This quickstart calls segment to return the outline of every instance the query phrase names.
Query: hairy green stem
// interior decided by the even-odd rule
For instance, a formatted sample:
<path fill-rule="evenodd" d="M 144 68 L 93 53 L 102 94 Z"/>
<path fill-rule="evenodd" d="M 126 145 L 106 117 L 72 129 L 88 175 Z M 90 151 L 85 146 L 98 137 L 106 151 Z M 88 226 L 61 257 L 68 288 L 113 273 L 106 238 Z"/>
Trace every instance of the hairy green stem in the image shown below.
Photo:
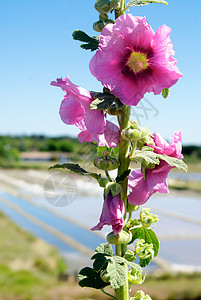
<path fill-rule="evenodd" d="M 126 170 L 128 170 L 130 164 L 129 151 L 130 145 L 130 141 L 127 141 L 123 138 L 122 131 L 123 130 L 129 127 L 130 123 L 131 106 L 125 106 L 121 113 L 119 120 L 120 130 L 119 152 L 119 162 L 120 164 L 118 170 L 118 176 L 119 176 L 123 175 Z M 128 268 L 126 263 L 124 266 L 125 270 L 126 278 L 125 284 L 118 289 L 115 290 L 117 300 L 127 300 L 129 299 L 128 278 Z M 127 207 L 127 194 L 128 178 L 126 178 L 120 183 L 122 190 L 122 200 L 124 203 L 125 207 Z M 125 253 L 127 250 L 127 245 L 116 245 L 115 248 L 115 254 L 122 257 Z M 126 212 L 124 218 L 126 221 Z"/>
<path fill-rule="evenodd" d="M 125 0 L 121 0 L 120 7 L 120 9 L 119 10 L 115 10 L 115 19 L 116 19 L 121 15 L 125 13 Z"/>

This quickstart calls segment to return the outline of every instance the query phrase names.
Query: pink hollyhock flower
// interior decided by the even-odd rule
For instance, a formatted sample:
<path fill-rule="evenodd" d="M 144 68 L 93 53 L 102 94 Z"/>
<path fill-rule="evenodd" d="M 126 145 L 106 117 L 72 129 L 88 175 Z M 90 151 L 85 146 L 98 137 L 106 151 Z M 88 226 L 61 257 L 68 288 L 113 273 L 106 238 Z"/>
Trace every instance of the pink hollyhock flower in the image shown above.
<path fill-rule="evenodd" d="M 105 26 L 101 34 L 99 48 L 90 62 L 90 71 L 103 85 L 109 89 L 126 105 L 137 105 L 147 92 L 152 92 L 159 95 L 164 88 L 169 88 L 177 82 L 182 75 L 176 65 L 176 59 L 173 58 L 174 53 L 172 44 L 170 40 L 170 35 L 171 29 L 165 25 L 159 27 L 155 33 L 151 27 L 147 22 L 145 17 L 135 17 L 130 14 L 125 14 L 116 19 L 115 24 L 109 24 Z"/>
<path fill-rule="evenodd" d="M 145 181 L 140 169 L 134 170 L 129 174 L 128 183 L 129 186 L 132 190 L 128 197 L 129 203 L 133 205 L 141 205 L 145 203 L 153 194 L 157 192 L 162 193 L 169 193 L 167 182 L 167 178 L 168 174 L 173 167 L 169 166 L 165 161 L 161 161 L 159 165 L 156 165 L 154 169 L 149 169 L 147 167 L 145 173 L 146 177 Z M 181 153 L 182 147 L 181 131 L 178 132 L 174 132 L 172 138 L 172 142 L 168 143 L 163 139 L 159 133 L 153 133 L 153 139 L 155 143 L 155 146 L 149 145 L 154 149 L 154 153 L 163 154 L 180 159 L 184 157 Z"/>
<path fill-rule="evenodd" d="M 100 222 L 94 227 L 90 229 L 93 230 L 100 230 L 102 229 L 104 225 L 112 225 L 113 232 L 115 235 L 119 233 L 123 228 L 124 224 L 124 212 L 125 214 L 124 204 L 120 197 L 120 194 L 119 194 L 113 198 L 111 191 L 110 191 L 104 201 L 103 208 L 100 218 Z"/>
<path fill-rule="evenodd" d="M 57 79 L 57 81 L 51 82 L 51 85 L 61 87 L 62 90 L 66 92 L 64 99 L 61 104 L 60 109 L 60 116 L 63 122 L 69 125 L 76 125 L 82 132 L 78 136 L 80 142 L 91 142 L 96 141 L 99 146 L 115 147 L 118 145 L 119 137 L 119 128 L 112 123 L 106 120 L 105 116 L 101 110 L 91 110 L 90 105 L 93 100 L 90 92 L 85 89 L 78 86 L 72 83 L 68 77 L 65 79 Z"/>

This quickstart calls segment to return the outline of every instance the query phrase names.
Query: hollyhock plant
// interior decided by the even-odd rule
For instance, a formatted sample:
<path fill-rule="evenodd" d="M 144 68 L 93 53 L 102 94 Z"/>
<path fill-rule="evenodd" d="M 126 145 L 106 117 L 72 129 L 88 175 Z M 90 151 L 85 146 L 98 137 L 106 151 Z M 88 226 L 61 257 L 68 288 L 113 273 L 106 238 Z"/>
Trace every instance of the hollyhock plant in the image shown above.
<path fill-rule="evenodd" d="M 151 27 L 147 22 L 145 17 L 135 17 L 130 14 L 126 15 L 124 14 L 117 18 L 114 24 L 107 25 L 101 32 L 99 48 L 90 62 L 90 71 L 103 85 L 112 91 L 114 95 L 118 97 L 124 104 L 136 106 L 143 97 L 145 93 L 152 92 L 159 95 L 164 88 L 169 88 L 177 82 L 182 75 L 176 65 L 176 59 L 172 57 L 174 56 L 173 46 L 170 40 L 170 35 L 171 29 L 165 25 L 158 28 L 155 33 Z"/>
<path fill-rule="evenodd" d="M 100 218 L 100 222 L 90 230 L 100 230 L 102 229 L 104 225 L 112 225 L 113 232 L 115 235 L 119 233 L 123 228 L 124 224 L 124 219 L 123 219 L 125 211 L 123 202 L 121 199 L 120 194 L 116 195 L 118 196 L 113 197 L 111 191 L 109 191 L 105 200 L 104 201 L 102 212 Z"/>
<path fill-rule="evenodd" d="M 96 51 L 90 63 L 90 71 L 103 85 L 103 92 L 90 92 L 72 83 L 69 78 L 53 80 L 52 85 L 59 87 L 66 93 L 60 107 L 60 117 L 65 124 L 77 126 L 81 131 L 78 136 L 80 142 L 97 142 L 96 156 L 93 151 L 93 166 L 87 163 L 87 170 L 80 165 L 73 162 L 53 165 L 51 169 L 60 169 L 70 171 L 82 176 L 96 180 L 104 195 L 102 211 L 97 225 L 90 229 L 93 231 L 100 230 L 106 225 L 112 227 L 112 231 L 107 235 L 106 242 L 98 245 L 91 259 L 94 261 L 91 267 L 84 267 L 78 275 L 80 286 L 98 289 L 106 295 L 116 300 L 143 299 L 152 299 L 141 291 L 137 291 L 133 296 L 131 284 L 140 284 L 144 281 L 143 270 L 159 252 L 159 241 L 151 226 L 159 220 L 158 216 L 149 213 L 149 208 L 141 209 L 140 218 L 133 217 L 137 210 L 155 193 L 168 193 L 167 176 L 171 169 L 175 167 L 187 171 L 187 167 L 182 160 L 182 146 L 181 131 L 175 132 L 170 143 L 164 140 L 158 132 L 152 134 L 146 127 L 138 125 L 137 121 L 131 119 L 131 105 L 136 106 L 148 91 L 157 94 L 161 93 L 165 99 L 168 95 L 168 89 L 175 84 L 182 75 L 177 67 L 172 44 L 170 40 L 170 28 L 165 25 L 158 28 L 155 33 L 144 17 L 135 17 L 130 14 L 126 15 L 126 11 L 132 7 L 145 5 L 152 3 L 168 4 L 165 0 L 136 0 L 95 0 L 95 8 L 99 14 L 99 20 L 94 23 L 93 28 L 98 32 L 102 31 L 100 36 L 90 36 L 82 30 L 74 30 L 72 37 L 81 43 L 81 49 Z M 133 160 L 140 160 L 141 168 L 130 172 L 130 166 Z M 81 253 L 91 252 L 90 245 L 85 240 L 84 247 L 78 247 Z M 109 114 L 119 126 L 105 120 Z M 114 13 L 116 20 L 108 19 L 108 13 Z M 114 290 L 113 294 L 105 290 L 108 286 Z M 132 249 L 127 247 L 133 243 Z M 79 240 L 79 236 L 74 238 Z"/>
<path fill-rule="evenodd" d="M 62 120 L 65 124 L 72 125 L 76 125 L 82 132 L 78 136 L 80 142 L 91 142 L 96 141 L 99 146 L 115 147 L 118 145 L 119 137 L 119 128 L 112 123 L 106 120 L 105 114 L 100 110 L 91 110 L 90 105 L 93 100 L 91 93 L 85 89 L 78 86 L 72 83 L 68 77 L 64 79 L 61 78 L 51 82 L 51 85 L 59 87 L 67 93 L 63 100 L 60 107 L 60 116 Z"/>
<path fill-rule="evenodd" d="M 146 168 L 145 175 L 146 173 L 146 180 L 140 170 L 141 169 L 134 170 L 130 173 L 129 178 L 128 184 L 132 191 L 128 197 L 129 203 L 133 205 L 141 205 L 145 203 L 153 194 L 157 192 L 162 193 L 169 193 L 167 182 L 167 178 L 168 174 L 172 168 L 169 164 L 164 161 L 160 161 L 159 165 L 155 165 L 154 169 L 150 169 Z M 154 150 L 155 153 L 159 154 L 163 154 L 180 159 L 184 158 L 181 152 L 182 148 L 182 144 L 181 131 L 173 133 L 172 139 L 172 143 L 167 143 L 167 141 L 163 139 L 159 133 L 153 133 L 153 140 L 156 145 L 150 145 Z"/>

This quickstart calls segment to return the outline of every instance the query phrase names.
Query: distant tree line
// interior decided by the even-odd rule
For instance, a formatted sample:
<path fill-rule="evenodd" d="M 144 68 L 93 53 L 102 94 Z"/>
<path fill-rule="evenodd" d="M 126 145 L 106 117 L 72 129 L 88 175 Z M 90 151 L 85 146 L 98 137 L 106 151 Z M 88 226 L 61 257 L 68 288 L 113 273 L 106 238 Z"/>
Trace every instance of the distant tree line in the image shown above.
<path fill-rule="evenodd" d="M 15 161 L 20 159 L 20 153 L 23 152 L 37 151 L 48 152 L 52 152 L 56 151 L 58 152 L 73 153 L 86 154 L 92 151 L 96 151 L 96 147 L 93 143 L 89 143 L 85 145 L 84 144 L 80 144 L 77 138 L 65 137 L 49 137 L 42 135 L 21 136 L 17 136 L 1 135 L 0 138 L 0 160 Z M 201 159 L 201 146 L 189 145 L 183 147 L 183 155 L 189 157 L 193 157 L 197 159 Z"/>
<path fill-rule="evenodd" d="M 30 152 L 34 151 L 47 152 L 61 152 L 78 154 L 85 154 L 85 152 L 93 151 L 96 147 L 90 142 L 87 147 L 79 142 L 77 138 L 65 137 L 49 137 L 42 135 L 20 136 L 5 136 L 0 135 L 0 164 L 2 160 L 11 161 L 15 161 L 20 160 L 20 152 Z"/>

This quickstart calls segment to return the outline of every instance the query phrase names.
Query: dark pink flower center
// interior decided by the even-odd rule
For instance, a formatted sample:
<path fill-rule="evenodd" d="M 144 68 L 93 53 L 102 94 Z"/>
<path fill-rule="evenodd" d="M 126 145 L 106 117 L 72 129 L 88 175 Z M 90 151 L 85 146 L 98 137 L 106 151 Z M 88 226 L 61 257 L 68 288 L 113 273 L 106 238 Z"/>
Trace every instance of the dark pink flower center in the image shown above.
<path fill-rule="evenodd" d="M 150 46 L 146 49 L 141 49 L 141 47 L 127 47 L 122 57 L 119 65 L 122 73 L 125 75 L 123 76 L 130 78 L 135 81 L 138 81 L 138 79 L 146 78 L 152 74 L 151 64 L 153 57 L 153 50 Z"/>

